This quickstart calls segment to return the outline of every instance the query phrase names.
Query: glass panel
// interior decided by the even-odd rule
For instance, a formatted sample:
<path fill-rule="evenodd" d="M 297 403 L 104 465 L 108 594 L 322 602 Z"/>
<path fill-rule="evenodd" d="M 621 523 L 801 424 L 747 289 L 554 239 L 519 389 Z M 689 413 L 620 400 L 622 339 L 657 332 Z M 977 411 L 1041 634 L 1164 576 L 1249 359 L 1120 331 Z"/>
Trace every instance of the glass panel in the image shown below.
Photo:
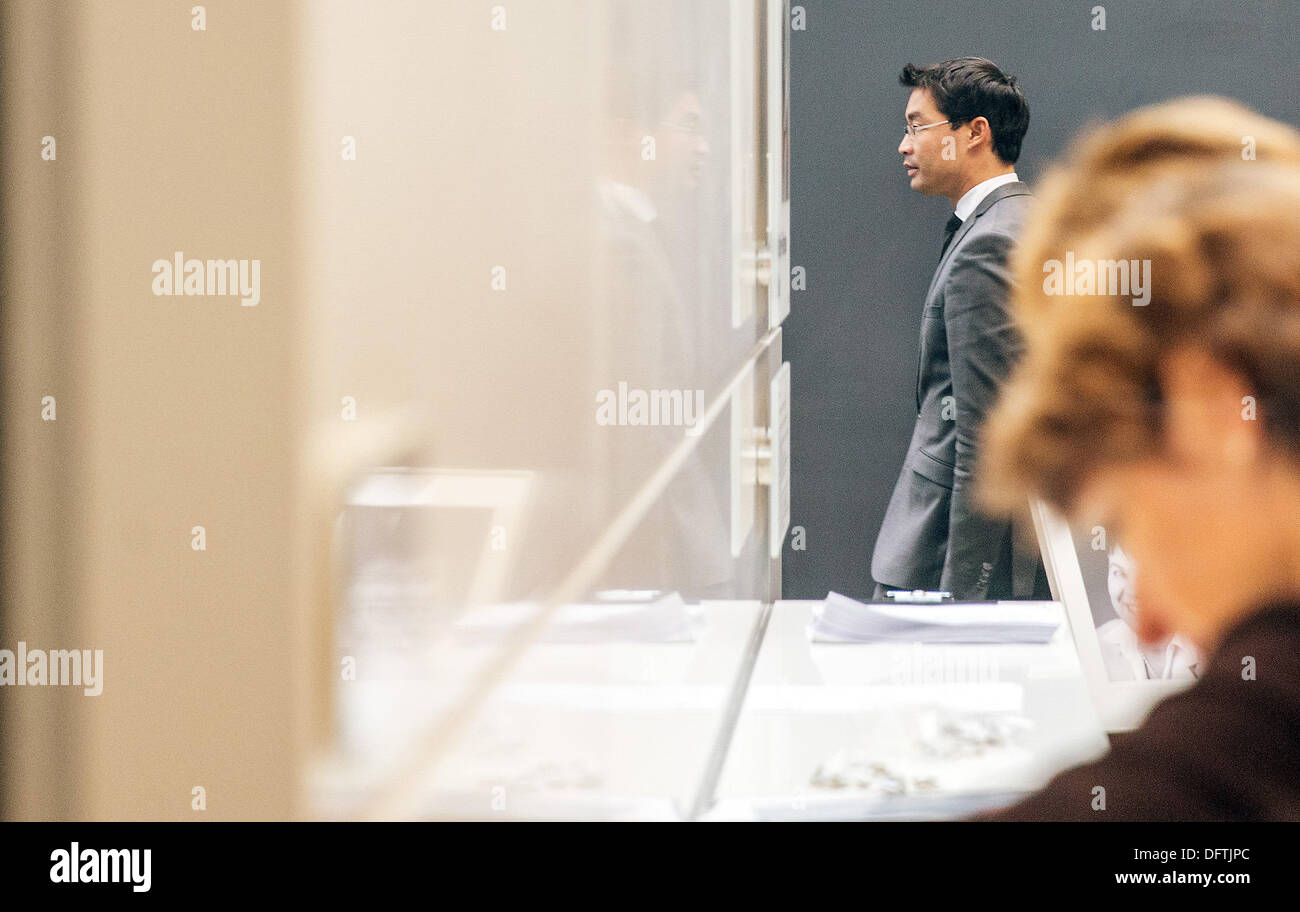
<path fill-rule="evenodd" d="M 547 610 L 571 612 L 611 589 L 676 592 L 692 613 L 701 598 L 767 598 L 774 574 L 767 553 L 765 493 L 755 482 L 774 346 L 763 330 L 766 294 L 754 277 L 758 182 L 756 118 L 761 19 L 752 0 L 525 2 L 502 4 L 333 1 L 303 6 L 306 167 L 303 174 L 309 320 L 307 403 L 319 465 L 311 484 L 338 520 L 332 546 L 340 600 L 319 618 L 334 631 L 319 670 L 332 681 L 319 807 L 395 815 L 438 813 L 456 804 L 418 804 L 401 789 L 455 739 L 489 724 L 476 713 L 518 683 L 623 685 L 620 649 L 544 648 Z M 636 683 L 662 683 L 666 697 L 696 672 L 690 656 L 670 658 Z M 619 794 L 669 794 L 680 805 L 692 772 L 668 780 L 611 786 Z M 728 659 L 711 671 L 708 726 L 726 694 Z M 612 748 L 622 744 L 621 721 L 600 715 L 591 737 Z M 470 617 L 493 617 L 495 636 L 470 644 L 463 630 Z M 535 729 L 540 742 L 568 743 L 563 712 L 554 730 Z"/>
<path fill-rule="evenodd" d="M 609 591 L 561 608 L 445 751 L 417 752 L 385 788 L 393 799 L 364 805 L 370 814 L 459 819 L 683 819 L 693 812 L 715 745 L 724 738 L 724 723 L 738 673 L 762 608 L 758 602 L 685 603 L 677 593 Z M 357 719 L 367 720 L 405 710 L 413 714 L 450 691 L 443 680 L 488 659 L 514 631 L 513 624 L 536 607 L 511 604 L 468 613 L 459 626 L 459 642 L 441 654 L 446 662 L 432 681 L 375 682 L 353 691 L 346 706 Z"/>

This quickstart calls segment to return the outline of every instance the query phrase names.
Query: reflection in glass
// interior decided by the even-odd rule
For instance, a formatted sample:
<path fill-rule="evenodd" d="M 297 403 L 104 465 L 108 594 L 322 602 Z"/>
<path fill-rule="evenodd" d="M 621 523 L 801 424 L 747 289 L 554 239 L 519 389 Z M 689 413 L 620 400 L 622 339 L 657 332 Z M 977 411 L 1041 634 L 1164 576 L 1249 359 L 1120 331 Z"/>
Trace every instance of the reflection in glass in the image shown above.
<path fill-rule="evenodd" d="M 317 784 L 330 813 L 379 816 L 453 813 L 460 797 L 484 811 L 484 783 L 543 796 L 567 783 L 579 791 L 642 795 L 660 785 L 687 803 L 755 614 L 715 623 L 707 599 L 767 597 L 773 573 L 752 453 L 756 429 L 766 424 L 766 386 L 780 349 L 759 325 L 753 255 L 761 175 L 756 165 L 756 70 L 763 57 L 757 4 L 727 0 L 553 0 L 511 3 L 501 15 L 479 5 L 323 0 L 303 7 L 305 147 L 319 150 L 303 174 L 309 313 L 307 420 L 337 464 L 322 486 L 341 495 L 334 560 L 339 592 L 327 662 L 333 729 Z M 676 724 L 697 734 L 680 765 L 638 785 L 605 763 L 656 741 Z M 664 693 L 605 691 L 659 710 L 619 715 L 565 704 L 568 687 L 603 685 L 637 671 Z M 692 722 L 674 721 L 670 710 L 683 674 L 697 684 L 706 666 L 709 690 Z M 355 157 L 338 157 L 343 135 L 355 139 Z M 366 59 L 366 69 L 338 68 L 339 59 Z M 340 421 L 340 398 L 354 404 Z"/>
<path fill-rule="evenodd" d="M 1202 658 L 1195 645 L 1179 634 L 1157 643 L 1142 643 L 1138 637 L 1138 565 L 1114 536 L 1106 543 L 1105 536 L 1075 533 L 1075 542 L 1103 661 L 1109 679 L 1113 681 L 1179 679 L 1197 678 Z"/>

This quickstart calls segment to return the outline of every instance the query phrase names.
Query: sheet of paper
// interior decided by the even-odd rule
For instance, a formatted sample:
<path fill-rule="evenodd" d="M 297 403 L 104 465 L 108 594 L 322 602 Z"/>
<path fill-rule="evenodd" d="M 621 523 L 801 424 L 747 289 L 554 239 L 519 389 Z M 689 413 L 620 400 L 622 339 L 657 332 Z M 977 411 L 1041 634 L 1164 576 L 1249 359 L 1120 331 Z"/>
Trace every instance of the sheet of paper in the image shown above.
<path fill-rule="evenodd" d="M 611 602 L 565 605 L 560 607 L 538 641 L 552 643 L 653 642 L 695 642 L 708 626 L 700 605 L 686 605 L 678 592 L 672 592 L 654 601 Z M 472 610 L 456 623 L 456 632 L 465 638 L 489 640 L 496 639 L 531 618 L 542 607 L 535 603 L 514 603 L 486 606 Z"/>
<path fill-rule="evenodd" d="M 1014 604 L 1000 603 L 973 605 L 950 604 L 938 605 L 880 605 L 863 603 L 832 591 L 815 610 L 807 632 L 814 642 L 914 642 L 940 644 L 1046 644 L 1059 628 L 1059 620 L 1050 619 L 1041 611 L 1018 610 Z"/>

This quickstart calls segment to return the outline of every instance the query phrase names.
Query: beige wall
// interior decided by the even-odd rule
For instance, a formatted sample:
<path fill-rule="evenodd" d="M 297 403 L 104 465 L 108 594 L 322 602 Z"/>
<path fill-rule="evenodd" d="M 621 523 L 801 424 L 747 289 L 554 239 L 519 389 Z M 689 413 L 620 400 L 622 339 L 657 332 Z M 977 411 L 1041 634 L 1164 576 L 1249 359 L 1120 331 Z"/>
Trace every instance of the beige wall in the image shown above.
<path fill-rule="evenodd" d="M 254 1 L 208 4 L 207 32 L 191 31 L 189 6 L 169 2 L 59 3 L 5 3 L 5 82 L 7 211 L 21 221 L 6 227 L 6 392 L 13 409 L 6 430 L 7 639 L 52 648 L 103 648 L 106 686 L 98 698 L 12 687 L 5 695 L 9 814 L 20 817 L 192 819 L 191 788 L 206 788 L 208 818 L 285 817 L 291 801 L 289 553 L 296 277 L 291 246 L 294 225 L 293 16 L 287 5 Z M 231 298 L 154 296 L 150 263 L 178 250 L 197 257 L 262 259 L 262 300 L 255 308 Z M 57 422 L 40 421 L 40 394 L 57 395 Z M 40 140 L 48 132 L 57 138 L 57 162 L 40 160 Z M 191 526 L 206 526 L 207 551 L 191 550 Z"/>

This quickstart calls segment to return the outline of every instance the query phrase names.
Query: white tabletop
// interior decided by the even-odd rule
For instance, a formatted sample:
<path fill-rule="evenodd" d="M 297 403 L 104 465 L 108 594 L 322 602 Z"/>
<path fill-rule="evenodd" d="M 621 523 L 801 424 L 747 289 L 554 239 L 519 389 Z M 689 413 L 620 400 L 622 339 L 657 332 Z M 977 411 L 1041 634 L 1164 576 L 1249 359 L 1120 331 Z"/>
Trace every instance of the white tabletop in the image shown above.
<path fill-rule="evenodd" d="M 776 602 L 707 819 L 930 818 L 959 816 L 975 808 L 1001 804 L 1020 793 L 1038 788 L 1058 770 L 1095 757 L 1106 750 L 1107 740 L 1089 698 L 1060 603 L 917 606 L 918 614 L 932 615 L 937 609 L 976 612 L 988 618 L 1057 619 L 1061 624 L 1047 645 L 943 646 L 811 642 L 806 631 L 817 601 Z M 861 775 L 874 767 L 882 776 Z M 997 737 L 980 744 L 990 731 Z"/>
<path fill-rule="evenodd" d="M 673 642 L 535 642 L 445 754 L 416 779 L 407 803 L 410 817 L 452 819 L 774 819 L 951 817 L 1037 787 L 1058 770 L 1100 754 L 1108 744 L 1090 703 L 1060 604 L 946 605 L 943 609 L 1061 621 L 1053 640 L 1045 645 L 933 646 L 810 642 L 806 629 L 816 602 L 705 602 L 697 638 Z M 346 816 L 422 723 L 456 700 L 454 685 L 492 656 L 491 643 L 462 643 L 437 651 L 434 676 L 351 681 L 339 688 L 340 735 L 353 750 L 317 775 L 318 806 L 325 816 Z M 882 794 L 875 779 L 864 786 L 853 773 L 876 763 L 902 794 Z M 980 742 L 991 730 L 1003 743 Z"/>
<path fill-rule="evenodd" d="M 432 763 L 409 802 L 410 816 L 429 819 L 683 819 L 689 815 L 719 737 L 723 718 L 765 606 L 755 601 L 705 602 L 695 610 L 703 614 L 696 639 L 662 642 L 534 642 L 446 754 Z M 324 770 L 318 776 L 325 816 L 345 815 L 382 772 L 387 744 L 395 754 L 411 736 L 412 722 L 430 717 L 450 683 L 463 679 L 491 658 L 492 643 L 457 643 L 438 650 L 439 672 L 425 679 L 351 681 L 340 693 L 341 731 L 348 733 L 358 762 Z"/>

